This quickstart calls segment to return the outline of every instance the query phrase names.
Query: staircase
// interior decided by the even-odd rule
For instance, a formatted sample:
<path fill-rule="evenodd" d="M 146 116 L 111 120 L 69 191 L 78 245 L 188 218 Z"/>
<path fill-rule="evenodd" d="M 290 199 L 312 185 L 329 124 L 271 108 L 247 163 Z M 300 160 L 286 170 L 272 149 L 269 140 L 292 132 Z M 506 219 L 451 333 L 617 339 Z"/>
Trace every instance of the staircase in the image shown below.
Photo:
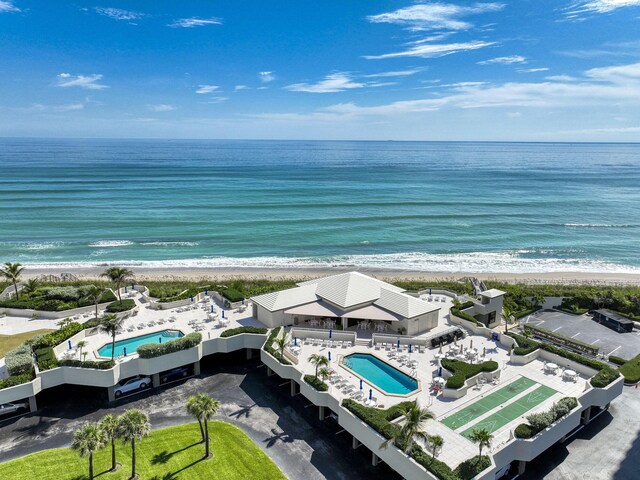
<path fill-rule="evenodd" d="M 355 345 L 358 346 L 364 346 L 369 347 L 371 344 L 371 339 L 357 338 L 356 339 Z"/>

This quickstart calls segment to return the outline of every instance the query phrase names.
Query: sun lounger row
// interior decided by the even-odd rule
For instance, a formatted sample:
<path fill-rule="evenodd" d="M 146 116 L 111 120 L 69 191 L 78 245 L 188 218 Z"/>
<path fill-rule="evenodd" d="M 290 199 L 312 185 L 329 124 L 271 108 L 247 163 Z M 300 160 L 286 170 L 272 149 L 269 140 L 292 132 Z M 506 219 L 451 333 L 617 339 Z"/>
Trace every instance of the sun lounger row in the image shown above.
<path fill-rule="evenodd" d="M 391 343 L 382 342 L 378 343 L 375 343 L 374 348 L 375 350 L 396 351 L 400 351 L 409 352 L 409 345 L 402 344 L 398 347 L 397 343 Z M 423 353 L 426 351 L 426 347 L 422 345 L 411 345 L 411 351 L 415 353 Z"/>
<path fill-rule="evenodd" d="M 314 346 L 320 346 L 328 348 L 345 348 L 353 346 L 353 342 L 349 341 L 345 341 L 326 339 L 322 339 L 308 338 L 306 339 L 299 339 L 298 341 L 300 345 L 308 344 Z"/>

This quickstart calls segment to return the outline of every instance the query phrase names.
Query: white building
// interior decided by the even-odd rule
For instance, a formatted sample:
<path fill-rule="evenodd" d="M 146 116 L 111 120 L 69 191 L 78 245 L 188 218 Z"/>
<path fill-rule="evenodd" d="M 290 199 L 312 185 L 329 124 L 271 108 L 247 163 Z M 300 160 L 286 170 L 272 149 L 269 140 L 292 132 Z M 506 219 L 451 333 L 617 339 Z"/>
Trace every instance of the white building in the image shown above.
<path fill-rule="evenodd" d="M 300 283 L 294 288 L 252 297 L 253 317 L 269 327 L 308 324 L 312 325 L 316 322 L 332 322 L 346 330 L 355 330 L 359 327 L 412 335 L 418 335 L 437 327 L 440 307 L 407 294 L 403 289 L 357 272 L 349 272 Z"/>

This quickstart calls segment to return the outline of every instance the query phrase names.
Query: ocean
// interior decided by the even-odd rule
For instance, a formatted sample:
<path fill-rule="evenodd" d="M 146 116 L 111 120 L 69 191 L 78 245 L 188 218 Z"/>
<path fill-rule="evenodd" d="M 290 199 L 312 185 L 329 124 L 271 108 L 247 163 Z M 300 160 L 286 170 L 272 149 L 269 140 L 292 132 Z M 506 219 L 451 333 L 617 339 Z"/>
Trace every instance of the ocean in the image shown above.
<path fill-rule="evenodd" d="M 0 139 L 0 259 L 40 267 L 60 267 L 117 265 L 156 267 L 216 267 L 301 268 L 334 266 L 434 272 L 601 272 L 640 273 L 640 144 L 257 141 Z"/>

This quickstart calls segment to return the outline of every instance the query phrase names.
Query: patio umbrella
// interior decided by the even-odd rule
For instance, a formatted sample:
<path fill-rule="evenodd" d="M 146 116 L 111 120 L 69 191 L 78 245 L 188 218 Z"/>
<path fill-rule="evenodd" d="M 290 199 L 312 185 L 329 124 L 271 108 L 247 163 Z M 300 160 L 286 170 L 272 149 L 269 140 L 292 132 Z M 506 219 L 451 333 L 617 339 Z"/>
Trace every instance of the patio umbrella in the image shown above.
<path fill-rule="evenodd" d="M 442 367 L 439 367 L 438 374 L 438 376 L 442 376 Z"/>
<path fill-rule="evenodd" d="M 134 289 L 135 289 L 135 283 L 132 283 L 132 284 L 131 288 Z"/>
<path fill-rule="evenodd" d="M 369 400 L 372 400 L 372 389 L 370 389 L 369 392 Z"/>
<path fill-rule="evenodd" d="M 470 343 L 470 347 L 468 348 L 473 349 L 473 340 L 471 340 Z"/>
<path fill-rule="evenodd" d="M 208 288 L 205 288 L 205 295 L 208 295 Z"/>
<path fill-rule="evenodd" d="M 328 360 L 331 361 L 331 353 L 329 350 L 328 355 Z"/>
<path fill-rule="evenodd" d="M 245 299 L 243 296 L 242 300 L 241 304 L 242 303 L 243 306 L 245 303 Z"/>
<path fill-rule="evenodd" d="M 225 318 L 224 311 L 224 310 L 221 311 L 222 317 L 223 318 Z"/>
<path fill-rule="evenodd" d="M 361 378 L 359 383 L 360 387 L 360 390 L 363 390 L 363 381 Z"/>
<path fill-rule="evenodd" d="M 123 347 L 123 354 L 126 358 L 127 355 L 127 352 L 126 347 Z"/>
<path fill-rule="evenodd" d="M 214 313 L 214 306 L 215 305 L 211 304 L 211 313 Z"/>
<path fill-rule="evenodd" d="M 162 337 L 159 337 L 159 343 L 162 343 Z"/>
<path fill-rule="evenodd" d="M 408 353 L 412 353 L 412 344 L 409 344 L 409 346 Z"/>
<path fill-rule="evenodd" d="M 483 347 L 483 356 L 486 356 L 486 347 Z"/>
<path fill-rule="evenodd" d="M 191 303 L 192 302 L 194 301 L 194 297 L 192 295 L 190 298 Z"/>
<path fill-rule="evenodd" d="M 331 340 L 332 336 L 332 329 L 330 329 L 329 332 L 329 337 Z"/>
<path fill-rule="evenodd" d="M 72 345 L 71 340 L 68 340 L 68 349 L 70 350 L 72 349 Z"/>
<path fill-rule="evenodd" d="M 432 293 L 432 289 L 430 287 L 429 291 L 429 295 L 433 294 Z"/>
<path fill-rule="evenodd" d="M 400 341 L 398 338 L 397 344 L 397 348 L 400 348 Z"/>
<path fill-rule="evenodd" d="M 297 337 L 294 337 L 294 346 L 297 346 Z"/>

